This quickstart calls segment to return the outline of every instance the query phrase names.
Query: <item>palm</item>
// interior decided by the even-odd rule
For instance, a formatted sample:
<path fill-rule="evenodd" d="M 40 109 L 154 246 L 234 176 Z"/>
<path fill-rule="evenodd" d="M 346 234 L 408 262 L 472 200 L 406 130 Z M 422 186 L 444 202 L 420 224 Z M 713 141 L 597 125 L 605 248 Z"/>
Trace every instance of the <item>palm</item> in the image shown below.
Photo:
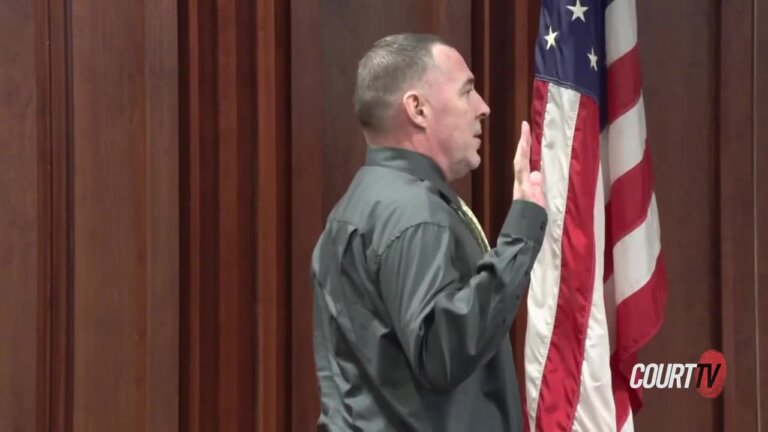
<path fill-rule="evenodd" d="M 513 199 L 521 199 L 531 201 L 545 208 L 546 202 L 543 190 L 543 177 L 540 171 L 530 171 L 530 161 L 531 141 L 530 128 L 527 122 L 523 122 L 521 129 L 521 137 L 517 149 L 514 161 L 515 177 L 513 192 Z"/>

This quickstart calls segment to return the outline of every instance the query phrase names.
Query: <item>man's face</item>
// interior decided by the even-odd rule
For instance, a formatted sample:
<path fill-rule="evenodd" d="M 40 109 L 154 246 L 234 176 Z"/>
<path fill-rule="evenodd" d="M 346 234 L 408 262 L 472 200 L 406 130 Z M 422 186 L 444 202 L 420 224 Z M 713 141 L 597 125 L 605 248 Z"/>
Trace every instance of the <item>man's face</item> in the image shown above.
<path fill-rule="evenodd" d="M 446 174 L 450 180 L 460 178 L 480 165 L 480 157 L 478 153 L 481 142 L 481 120 L 487 117 L 491 111 L 474 88 L 474 77 L 462 57 L 455 49 L 442 45 L 436 45 L 433 49 L 435 65 L 427 75 L 428 97 L 433 115 L 430 117 L 427 132 L 430 136 L 430 140 L 443 163 Z"/>

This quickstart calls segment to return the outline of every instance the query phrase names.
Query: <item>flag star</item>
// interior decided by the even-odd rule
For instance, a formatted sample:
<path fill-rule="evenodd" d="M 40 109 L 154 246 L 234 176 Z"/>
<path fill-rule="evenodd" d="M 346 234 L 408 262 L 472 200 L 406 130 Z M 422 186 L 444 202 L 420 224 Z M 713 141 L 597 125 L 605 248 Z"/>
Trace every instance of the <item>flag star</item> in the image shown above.
<path fill-rule="evenodd" d="M 555 41 L 556 35 L 557 37 L 558 32 L 553 32 L 551 25 L 549 28 L 549 34 L 543 38 L 547 41 L 547 45 L 546 49 L 548 49 L 553 46 L 556 47 Z"/>
<path fill-rule="evenodd" d="M 581 0 L 577 0 L 575 6 L 565 6 L 573 12 L 572 21 L 573 21 L 577 18 L 581 19 L 584 22 L 586 22 L 584 14 L 585 11 L 589 9 L 589 7 L 585 7 L 581 6 L 580 1 Z"/>
<path fill-rule="evenodd" d="M 595 70 L 597 70 L 597 65 L 598 55 L 597 57 L 594 51 L 594 48 L 592 48 L 590 53 L 586 54 L 589 58 L 590 62 L 590 67 Z"/>

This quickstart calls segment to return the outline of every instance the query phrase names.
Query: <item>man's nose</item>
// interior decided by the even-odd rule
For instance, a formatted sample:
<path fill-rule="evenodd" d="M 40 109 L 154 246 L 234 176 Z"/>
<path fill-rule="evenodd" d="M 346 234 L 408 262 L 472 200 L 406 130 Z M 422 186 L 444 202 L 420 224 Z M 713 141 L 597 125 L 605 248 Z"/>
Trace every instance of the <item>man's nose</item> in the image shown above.
<path fill-rule="evenodd" d="M 490 109 L 489 107 L 481 97 L 480 101 L 481 105 L 478 117 L 481 119 L 483 119 L 487 118 L 490 114 Z"/>

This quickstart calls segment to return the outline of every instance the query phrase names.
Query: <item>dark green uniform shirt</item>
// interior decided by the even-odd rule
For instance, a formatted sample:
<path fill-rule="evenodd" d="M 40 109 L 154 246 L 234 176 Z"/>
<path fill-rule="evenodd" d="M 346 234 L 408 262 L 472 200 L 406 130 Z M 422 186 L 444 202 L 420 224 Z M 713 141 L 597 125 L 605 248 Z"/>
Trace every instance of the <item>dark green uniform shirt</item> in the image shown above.
<path fill-rule="evenodd" d="M 522 414 L 510 343 L 507 335 L 545 233 L 546 211 L 531 201 L 514 200 L 495 248 L 489 251 L 436 164 L 425 156 L 404 149 L 372 148 L 344 196 L 332 211 L 314 251 L 311 271 L 314 287 L 315 358 L 321 398 L 320 430 L 341 431 L 522 431 Z"/>

